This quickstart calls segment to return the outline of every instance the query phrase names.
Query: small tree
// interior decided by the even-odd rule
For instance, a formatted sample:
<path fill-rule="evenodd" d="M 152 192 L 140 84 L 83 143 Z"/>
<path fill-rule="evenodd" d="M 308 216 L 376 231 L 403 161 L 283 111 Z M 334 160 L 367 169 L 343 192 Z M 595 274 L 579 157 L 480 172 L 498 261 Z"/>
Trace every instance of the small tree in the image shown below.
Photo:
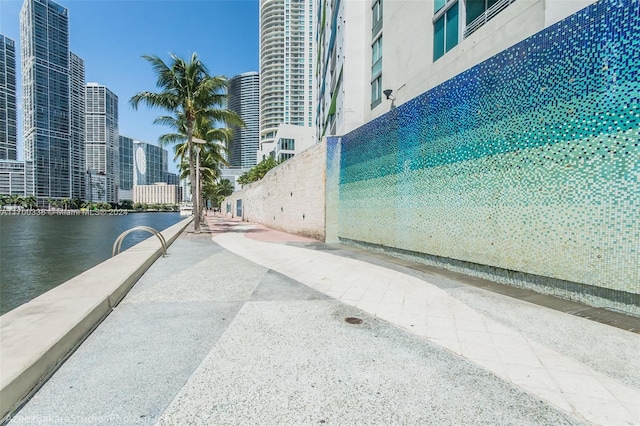
<path fill-rule="evenodd" d="M 267 157 L 258 164 L 242 175 L 238 179 L 238 183 L 245 185 L 259 180 L 263 178 L 266 174 L 266 173 L 280 164 L 278 161 L 271 157 Z"/>
<path fill-rule="evenodd" d="M 211 201 L 212 205 L 216 209 L 220 207 L 222 201 L 226 197 L 232 194 L 234 190 L 234 185 L 227 179 L 223 179 L 218 182 L 213 184 L 208 184 L 204 187 L 203 192 L 206 198 Z"/>
<path fill-rule="evenodd" d="M 33 196 L 28 196 L 24 198 L 24 204 L 26 208 L 31 209 L 36 209 L 37 207 L 37 199 Z"/>

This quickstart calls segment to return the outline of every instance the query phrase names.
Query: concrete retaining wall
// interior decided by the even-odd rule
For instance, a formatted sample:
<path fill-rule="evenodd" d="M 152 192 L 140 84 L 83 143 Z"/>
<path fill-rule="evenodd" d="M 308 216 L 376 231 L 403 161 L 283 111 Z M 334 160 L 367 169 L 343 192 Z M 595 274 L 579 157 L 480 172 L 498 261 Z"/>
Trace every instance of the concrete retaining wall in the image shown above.
<path fill-rule="evenodd" d="M 233 217 L 240 217 L 244 220 L 265 225 L 271 228 L 321 240 L 325 239 L 325 212 L 326 144 L 320 143 L 290 159 L 272 170 L 260 181 L 247 185 L 240 191 L 235 192 L 222 203 L 222 211 Z M 239 201 L 242 207 L 241 212 L 237 209 Z"/>
<path fill-rule="evenodd" d="M 2 421 L 20 406 L 38 388 L 113 309 L 142 275 L 163 253 L 157 236 L 153 236 L 148 239 L 62 284 L 27 303 L 1 316 L 0 321 L 1 330 L 0 341 L 1 352 L 0 364 L 0 421 Z M 193 219 L 189 218 L 166 229 L 162 233 L 169 246 Z"/>

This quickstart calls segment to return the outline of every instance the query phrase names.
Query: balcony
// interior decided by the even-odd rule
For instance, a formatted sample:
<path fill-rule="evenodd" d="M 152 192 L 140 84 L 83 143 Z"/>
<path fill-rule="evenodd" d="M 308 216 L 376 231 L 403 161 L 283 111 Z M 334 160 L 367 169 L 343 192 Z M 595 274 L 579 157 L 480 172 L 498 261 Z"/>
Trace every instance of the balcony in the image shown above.
<path fill-rule="evenodd" d="M 499 0 L 466 26 L 463 37 L 466 38 L 490 20 L 516 0 Z"/>

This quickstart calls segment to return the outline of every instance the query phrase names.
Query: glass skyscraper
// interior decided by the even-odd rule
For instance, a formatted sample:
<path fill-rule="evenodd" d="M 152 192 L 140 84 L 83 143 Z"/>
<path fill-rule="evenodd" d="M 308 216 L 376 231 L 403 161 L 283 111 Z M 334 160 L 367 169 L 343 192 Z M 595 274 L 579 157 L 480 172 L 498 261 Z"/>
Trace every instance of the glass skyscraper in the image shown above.
<path fill-rule="evenodd" d="M 16 92 L 16 72 L 15 41 L 0 34 L 0 160 L 17 160 L 17 127 Z"/>
<path fill-rule="evenodd" d="M 133 162 L 134 166 L 133 185 L 151 185 L 157 183 L 165 183 L 166 176 L 168 172 L 168 154 L 166 149 L 144 142 L 133 140 Z"/>
<path fill-rule="evenodd" d="M 178 185 L 179 180 L 177 175 L 168 171 L 168 153 L 166 149 L 144 142 L 139 141 L 125 136 L 119 136 L 119 200 L 134 199 L 134 186 L 151 185 L 158 183 L 166 183 L 170 185 Z"/>
<path fill-rule="evenodd" d="M 134 172 L 133 169 L 134 165 L 133 161 L 133 139 L 125 136 L 119 135 L 119 153 L 118 157 L 119 161 L 119 194 L 118 198 L 121 200 L 126 199 L 133 200 L 133 194 L 132 196 Z"/>
<path fill-rule="evenodd" d="M 118 172 L 119 164 L 118 154 L 119 150 L 118 113 L 118 97 L 105 86 L 94 83 L 88 83 L 86 87 L 85 129 L 86 139 L 85 145 L 86 155 L 86 168 L 90 173 L 105 176 L 105 199 L 93 201 L 118 202 L 118 186 L 120 177 Z"/>
<path fill-rule="evenodd" d="M 74 98 L 73 89 L 77 90 L 78 82 L 84 79 L 84 69 L 78 57 L 72 58 L 69 48 L 69 26 L 67 9 L 49 0 L 25 0 L 20 13 L 22 76 L 25 160 L 33 162 L 35 177 L 35 194 L 39 205 L 46 205 L 48 199 L 81 198 L 85 195 L 82 190 L 83 168 L 82 144 L 72 138 L 73 128 L 79 109 L 78 102 L 72 103 Z"/>
<path fill-rule="evenodd" d="M 259 73 L 255 72 L 248 72 L 236 76 L 230 79 L 228 89 L 228 108 L 236 113 L 241 117 L 245 124 L 243 128 L 233 126 L 233 134 L 229 144 L 229 163 L 230 167 L 250 168 L 256 165 L 257 153 L 259 146 L 259 110 L 260 102 Z"/>
<path fill-rule="evenodd" d="M 71 163 L 72 191 L 74 198 L 87 198 L 85 192 L 85 163 L 86 159 L 85 154 L 85 74 L 84 61 L 72 52 L 70 52 L 70 111 Z"/>

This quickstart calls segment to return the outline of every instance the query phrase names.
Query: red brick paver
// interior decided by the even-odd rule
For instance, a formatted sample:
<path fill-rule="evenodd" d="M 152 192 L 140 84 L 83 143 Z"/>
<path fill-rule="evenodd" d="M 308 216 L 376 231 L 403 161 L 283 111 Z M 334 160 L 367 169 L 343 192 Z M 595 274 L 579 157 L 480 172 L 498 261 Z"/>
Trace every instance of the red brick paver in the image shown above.
<path fill-rule="evenodd" d="M 270 229 L 260 224 L 247 222 L 242 222 L 241 218 L 233 218 L 217 213 L 214 215 L 209 215 L 205 217 L 212 236 L 227 232 L 232 232 L 239 226 L 245 226 L 250 225 L 252 229 L 243 229 L 246 238 L 264 242 L 284 243 L 289 242 L 316 242 L 317 240 L 310 238 Z"/>

